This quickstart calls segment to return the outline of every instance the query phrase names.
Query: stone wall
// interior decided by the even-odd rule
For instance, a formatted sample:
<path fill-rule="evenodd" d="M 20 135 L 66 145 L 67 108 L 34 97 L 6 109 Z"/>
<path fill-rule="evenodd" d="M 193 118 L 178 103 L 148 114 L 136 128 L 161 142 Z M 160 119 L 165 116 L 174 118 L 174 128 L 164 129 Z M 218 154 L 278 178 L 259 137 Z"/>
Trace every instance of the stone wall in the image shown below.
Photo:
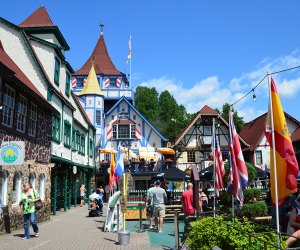
<path fill-rule="evenodd" d="M 29 180 L 30 173 L 34 173 L 36 177 L 36 185 L 35 189 L 40 193 L 40 177 L 43 173 L 45 177 L 44 186 L 45 197 L 44 202 L 44 207 L 37 212 L 37 222 L 45 221 L 50 219 L 51 201 L 50 197 L 51 193 L 51 174 L 49 166 L 46 164 L 41 164 L 37 163 L 33 165 L 24 164 L 20 166 L 11 166 L 7 167 L 1 166 L 2 170 L 0 171 L 5 171 L 7 175 L 7 206 L 3 208 L 3 215 L 0 221 L 0 234 L 4 234 L 9 232 L 23 227 L 23 216 L 18 214 L 18 205 L 13 205 L 12 202 L 13 180 L 16 172 L 20 173 L 22 177 L 21 183 L 28 182 Z"/>

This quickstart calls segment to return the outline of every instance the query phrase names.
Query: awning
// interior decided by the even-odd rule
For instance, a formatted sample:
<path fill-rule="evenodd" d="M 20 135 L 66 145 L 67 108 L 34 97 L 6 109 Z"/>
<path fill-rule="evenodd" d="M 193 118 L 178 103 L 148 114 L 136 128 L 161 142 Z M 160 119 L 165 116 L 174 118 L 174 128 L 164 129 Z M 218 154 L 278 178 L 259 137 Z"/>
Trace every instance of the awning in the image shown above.
<path fill-rule="evenodd" d="M 162 154 L 171 155 L 175 155 L 175 151 L 173 149 L 169 148 L 157 148 L 157 151 Z"/>
<path fill-rule="evenodd" d="M 154 147 L 140 147 L 139 150 L 139 158 L 141 159 L 145 158 L 143 159 L 154 159 L 155 157 L 155 151 Z"/>
<path fill-rule="evenodd" d="M 112 123 L 113 125 L 118 124 L 126 124 L 124 125 L 131 124 L 136 124 L 130 120 L 117 120 Z"/>
<path fill-rule="evenodd" d="M 137 158 L 139 157 L 131 150 L 129 152 L 129 156 L 136 159 Z"/>

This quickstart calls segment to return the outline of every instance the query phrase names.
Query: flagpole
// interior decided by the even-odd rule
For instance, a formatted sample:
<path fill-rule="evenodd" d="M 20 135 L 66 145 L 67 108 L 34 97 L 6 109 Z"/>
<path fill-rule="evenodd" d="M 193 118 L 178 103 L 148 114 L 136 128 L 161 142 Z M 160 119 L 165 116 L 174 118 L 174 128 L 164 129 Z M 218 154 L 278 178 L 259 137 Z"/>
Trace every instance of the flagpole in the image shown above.
<path fill-rule="evenodd" d="M 213 173 L 214 179 L 213 177 L 214 183 L 214 190 L 213 207 L 213 216 L 215 219 L 216 203 L 216 167 L 215 150 L 215 118 L 213 118 L 213 131 L 212 131 L 213 136 L 212 140 L 213 139 L 213 154 L 214 164 Z"/>
<path fill-rule="evenodd" d="M 131 34 L 130 37 L 130 52 L 129 50 L 130 56 L 130 74 L 129 72 L 130 76 L 130 79 L 129 79 L 131 87 L 133 87 L 132 80 L 132 48 L 131 44 L 132 46 L 131 41 Z"/>
<path fill-rule="evenodd" d="M 279 249 L 280 247 L 280 236 L 279 217 L 278 197 L 277 174 L 277 170 L 276 157 L 275 140 L 274 127 L 273 106 L 272 102 L 271 83 L 271 76 L 268 72 L 268 81 L 269 93 L 270 105 L 271 119 L 271 123 L 272 143 L 272 154 L 273 160 L 274 180 L 275 197 L 276 217 L 276 223 L 277 241 L 277 245 Z"/>
<path fill-rule="evenodd" d="M 231 143 L 232 143 L 233 140 L 232 135 L 231 126 L 232 128 L 231 119 L 232 106 L 230 106 L 229 115 L 230 113 L 229 120 L 229 135 Z M 234 196 L 232 193 L 232 220 L 234 224 L 234 219 L 235 213 L 234 208 L 235 210 L 234 201 Z M 234 170 L 233 166 L 230 166 L 232 173 L 232 177 L 233 179 Z M 230 152 L 230 157 L 232 157 L 231 153 Z M 229 148 L 229 152 L 231 151 Z M 232 182 L 234 181 L 232 180 L 231 180 Z M 232 186 L 231 188 L 233 188 Z M 231 145 L 230 146 L 231 148 Z M 232 160 L 231 161 L 232 163 Z"/>

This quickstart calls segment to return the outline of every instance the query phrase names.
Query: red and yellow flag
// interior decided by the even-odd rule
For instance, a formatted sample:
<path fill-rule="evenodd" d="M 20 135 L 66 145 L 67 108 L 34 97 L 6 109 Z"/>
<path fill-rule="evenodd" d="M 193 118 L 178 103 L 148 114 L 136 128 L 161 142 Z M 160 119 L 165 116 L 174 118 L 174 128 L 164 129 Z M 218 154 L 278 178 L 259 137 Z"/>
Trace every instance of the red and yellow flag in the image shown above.
<path fill-rule="evenodd" d="M 271 98 L 273 110 L 274 131 L 275 143 L 275 151 L 276 167 L 277 177 L 278 197 L 278 201 L 280 205 L 288 195 L 297 192 L 297 182 L 296 178 L 298 174 L 298 165 L 289 133 L 287 126 L 285 117 L 279 96 L 274 82 L 271 77 Z M 275 203 L 275 196 L 274 173 L 274 169 L 272 135 L 271 131 L 272 131 L 271 119 L 270 106 L 269 109 L 266 120 L 265 129 L 265 134 L 271 148 L 270 153 L 270 174 L 271 194 L 273 203 Z"/>
<path fill-rule="evenodd" d="M 110 169 L 109 184 L 110 188 L 112 189 L 114 187 L 116 179 L 115 171 L 116 165 L 114 157 L 115 159 L 115 157 L 112 153 L 111 156 Z"/>

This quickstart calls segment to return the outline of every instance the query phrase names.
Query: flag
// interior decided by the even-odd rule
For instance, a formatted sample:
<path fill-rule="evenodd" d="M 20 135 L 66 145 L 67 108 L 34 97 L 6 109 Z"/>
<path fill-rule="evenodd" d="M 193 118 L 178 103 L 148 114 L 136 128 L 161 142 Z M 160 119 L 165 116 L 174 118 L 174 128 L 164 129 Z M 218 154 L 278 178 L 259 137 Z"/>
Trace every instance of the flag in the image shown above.
<path fill-rule="evenodd" d="M 114 156 L 112 153 L 111 155 L 110 169 L 109 184 L 110 188 L 112 189 L 114 186 L 116 181 L 116 177 L 115 170 L 116 166 Z"/>
<path fill-rule="evenodd" d="M 222 153 L 220 149 L 219 140 L 218 142 L 218 137 L 215 133 L 215 155 L 216 161 L 215 159 L 216 169 L 216 180 L 218 180 L 218 187 L 217 187 L 219 190 L 223 188 L 224 188 L 224 182 L 225 170 L 223 161 L 222 157 Z"/>
<path fill-rule="evenodd" d="M 122 148 L 119 144 L 118 148 L 117 159 L 116 174 L 118 177 L 119 178 L 121 177 L 124 171 L 124 166 L 123 155 Z"/>
<path fill-rule="evenodd" d="M 130 59 L 131 61 L 131 48 L 132 50 L 131 43 L 131 35 L 128 42 L 128 50 L 127 63 L 128 63 Z"/>
<path fill-rule="evenodd" d="M 71 84 L 72 84 L 72 88 L 75 89 L 76 89 L 77 85 L 77 81 L 75 77 L 73 77 Z"/>
<path fill-rule="evenodd" d="M 229 149 L 230 155 L 229 153 L 230 158 L 229 162 L 231 165 L 230 167 L 232 172 L 231 173 L 231 194 L 239 200 L 239 201 L 242 206 L 244 200 L 243 191 L 247 185 L 248 183 L 248 173 L 242 152 L 238 135 L 235 128 L 232 112 L 230 110 L 229 115 Z"/>
<path fill-rule="evenodd" d="M 277 91 L 275 83 L 271 77 L 271 92 L 270 101 L 272 102 L 273 112 L 274 131 L 275 143 L 275 152 L 277 177 L 278 189 L 278 201 L 280 205 L 288 195 L 297 192 L 297 182 L 296 178 L 298 174 L 298 166 L 292 143 L 289 134 L 285 117 L 281 103 L 280 98 Z M 272 129 L 271 118 L 270 105 L 269 110 L 267 114 L 265 125 L 265 134 L 268 141 L 270 145 L 271 149 L 273 149 L 272 138 Z M 270 151 L 270 175 L 271 195 L 273 203 L 275 203 L 275 194 L 274 173 L 273 150 Z"/>

